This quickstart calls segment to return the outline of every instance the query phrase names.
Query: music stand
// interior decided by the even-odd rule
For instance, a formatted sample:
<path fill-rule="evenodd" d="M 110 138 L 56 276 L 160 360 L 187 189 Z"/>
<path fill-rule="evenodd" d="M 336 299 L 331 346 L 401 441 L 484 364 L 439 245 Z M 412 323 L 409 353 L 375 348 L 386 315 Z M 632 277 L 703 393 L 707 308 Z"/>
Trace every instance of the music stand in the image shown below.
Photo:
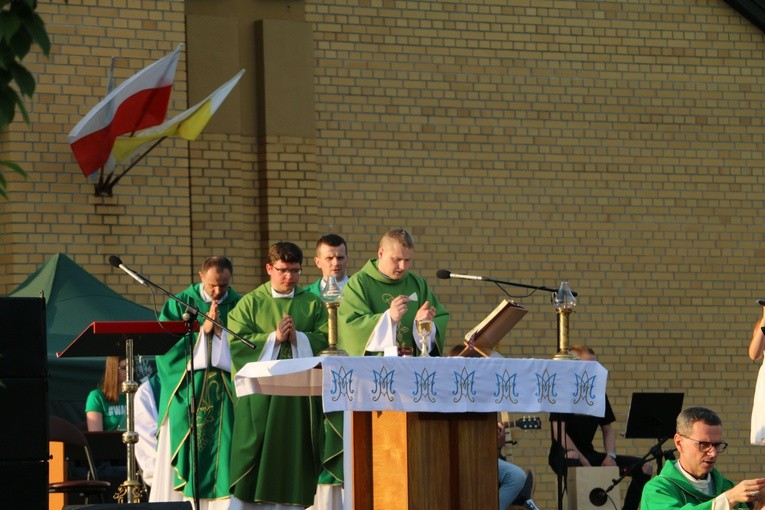
<path fill-rule="evenodd" d="M 633 393 L 628 414 L 628 418 L 624 438 L 667 439 L 674 436 L 675 431 L 676 419 L 682 409 L 684 393 Z"/>
<path fill-rule="evenodd" d="M 163 355 L 181 338 L 189 332 L 198 331 L 198 323 L 194 322 L 192 326 L 183 321 L 117 321 L 113 322 L 104 321 L 92 323 L 62 351 L 56 353 L 58 358 L 79 357 L 126 356 L 126 378 L 121 387 L 126 396 L 127 425 L 122 437 L 126 446 L 127 458 L 127 480 L 120 486 L 115 495 L 120 504 L 127 497 L 127 503 L 139 503 L 143 497 L 143 489 L 137 478 L 135 455 L 135 444 L 139 440 L 138 435 L 134 430 L 134 395 L 138 388 L 138 383 L 134 381 L 134 355 Z"/>

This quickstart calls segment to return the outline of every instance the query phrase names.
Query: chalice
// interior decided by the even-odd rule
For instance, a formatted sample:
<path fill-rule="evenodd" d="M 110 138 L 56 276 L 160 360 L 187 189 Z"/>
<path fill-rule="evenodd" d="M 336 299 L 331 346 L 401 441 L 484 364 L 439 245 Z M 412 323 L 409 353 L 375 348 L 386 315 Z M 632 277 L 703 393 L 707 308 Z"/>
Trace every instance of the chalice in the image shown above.
<path fill-rule="evenodd" d="M 423 319 L 419 320 L 416 320 L 416 327 L 418 334 L 420 338 L 420 357 L 429 357 L 428 344 L 427 340 L 432 330 L 432 320 L 428 319 Z"/>

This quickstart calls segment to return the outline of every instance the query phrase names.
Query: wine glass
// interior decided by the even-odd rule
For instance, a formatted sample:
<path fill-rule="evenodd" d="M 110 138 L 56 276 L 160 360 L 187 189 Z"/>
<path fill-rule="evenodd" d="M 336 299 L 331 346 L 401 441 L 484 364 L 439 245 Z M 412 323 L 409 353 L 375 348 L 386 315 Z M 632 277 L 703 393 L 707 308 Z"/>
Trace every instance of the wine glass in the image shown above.
<path fill-rule="evenodd" d="M 427 340 L 431 332 L 432 328 L 432 321 L 429 319 L 422 319 L 420 320 L 416 320 L 416 325 L 417 331 L 420 337 L 420 344 L 421 342 L 420 351 L 420 357 L 429 357 L 428 349 L 428 345 Z"/>

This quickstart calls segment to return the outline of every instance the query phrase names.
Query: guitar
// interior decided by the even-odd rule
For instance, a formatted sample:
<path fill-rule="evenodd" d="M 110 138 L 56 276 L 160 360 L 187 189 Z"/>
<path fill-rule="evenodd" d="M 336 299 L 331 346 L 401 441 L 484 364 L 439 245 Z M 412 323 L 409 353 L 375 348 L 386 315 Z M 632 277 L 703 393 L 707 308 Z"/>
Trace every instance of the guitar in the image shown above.
<path fill-rule="evenodd" d="M 512 456 L 512 452 L 508 446 L 517 444 L 517 442 L 512 439 L 511 429 L 516 427 L 525 430 L 539 430 L 542 428 L 541 423 L 541 419 L 537 416 L 526 416 L 517 420 L 509 420 L 509 412 L 500 412 L 501 420 L 505 428 L 505 443 L 501 450 L 502 456 L 506 458 Z"/>
<path fill-rule="evenodd" d="M 506 429 L 514 428 L 518 428 L 524 430 L 541 430 L 541 420 L 538 416 L 532 417 L 533 416 L 524 417 L 520 419 L 512 421 L 505 421 L 505 414 L 508 414 L 503 412 L 502 415 L 503 423 Z"/>

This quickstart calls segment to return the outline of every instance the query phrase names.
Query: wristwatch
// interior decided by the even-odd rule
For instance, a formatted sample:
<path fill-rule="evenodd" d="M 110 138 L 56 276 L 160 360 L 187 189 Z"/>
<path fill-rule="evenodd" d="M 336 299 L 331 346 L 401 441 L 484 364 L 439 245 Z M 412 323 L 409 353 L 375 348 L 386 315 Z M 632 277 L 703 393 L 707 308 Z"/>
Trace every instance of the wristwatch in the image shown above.
<path fill-rule="evenodd" d="M 607 456 L 615 460 L 616 460 L 617 455 L 616 454 L 614 451 L 609 451 L 607 454 Z"/>

